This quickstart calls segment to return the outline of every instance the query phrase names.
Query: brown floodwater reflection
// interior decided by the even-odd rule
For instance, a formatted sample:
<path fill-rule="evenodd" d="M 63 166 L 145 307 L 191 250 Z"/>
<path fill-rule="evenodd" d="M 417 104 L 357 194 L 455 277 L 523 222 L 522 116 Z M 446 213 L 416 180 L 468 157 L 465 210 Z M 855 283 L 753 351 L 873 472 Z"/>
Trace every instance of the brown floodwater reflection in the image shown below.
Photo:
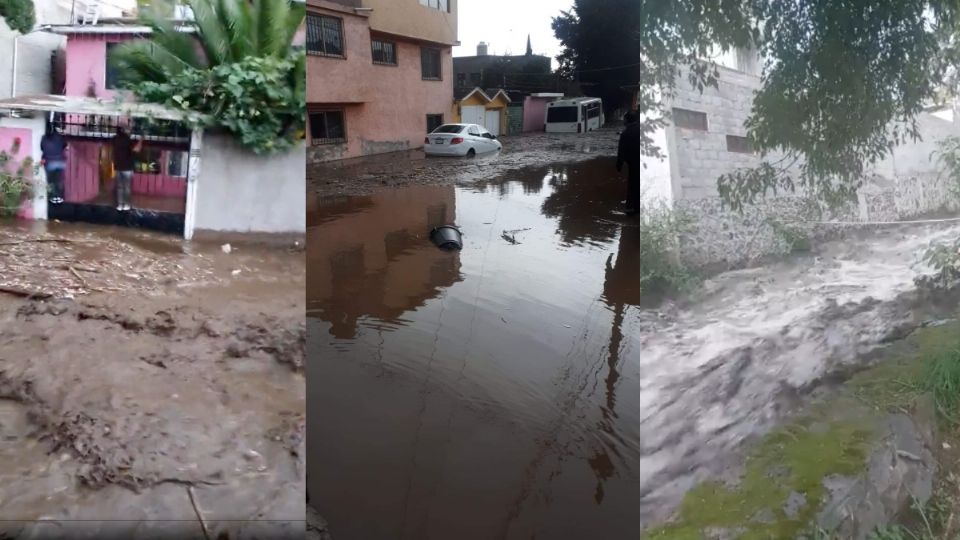
<path fill-rule="evenodd" d="M 639 538 L 639 413 L 637 406 L 641 380 L 638 355 L 639 231 L 630 219 L 616 214 L 626 190 L 609 157 L 577 164 L 526 170 L 494 183 L 465 186 L 416 186 L 380 191 L 370 196 L 312 201 L 308 217 L 308 483 L 311 502 L 328 521 L 336 540 Z M 462 252 L 442 252 L 428 240 L 431 227 L 455 222 L 465 234 Z"/>

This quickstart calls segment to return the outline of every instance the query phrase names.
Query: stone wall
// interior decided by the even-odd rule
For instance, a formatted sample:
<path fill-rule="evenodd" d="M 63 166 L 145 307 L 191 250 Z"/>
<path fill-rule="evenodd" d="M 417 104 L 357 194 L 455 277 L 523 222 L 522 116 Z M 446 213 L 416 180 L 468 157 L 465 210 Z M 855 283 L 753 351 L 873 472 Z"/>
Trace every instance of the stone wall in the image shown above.
<path fill-rule="evenodd" d="M 693 129 L 670 125 L 662 131 L 668 161 L 670 189 L 673 207 L 687 214 L 692 223 L 690 230 L 681 239 L 681 251 L 687 261 L 697 265 L 724 264 L 734 266 L 748 264 L 765 256 L 784 254 L 792 248 L 788 239 L 798 233 L 811 238 L 831 234 L 805 221 L 896 221 L 957 208 L 948 179 L 942 177 L 932 153 L 937 149 L 937 142 L 960 131 L 955 123 L 923 112 L 917 120 L 921 139 L 897 146 L 890 156 L 870 169 L 856 200 L 841 210 L 829 212 L 815 204 L 800 190 L 787 196 L 770 196 L 758 205 L 746 207 L 741 215 L 724 208 L 718 196 L 717 181 L 720 176 L 740 168 L 754 167 L 761 162 L 760 156 L 728 147 L 727 136 L 746 136 L 744 125 L 751 111 L 753 95 L 761 82 L 757 77 L 720 66 L 719 88 L 706 88 L 702 93 L 690 86 L 685 70 L 679 75 L 674 95 L 663 101 L 667 112 L 677 108 L 706 113 L 707 130 Z M 650 188 L 657 188 L 662 182 L 661 174 L 648 175 Z M 769 162 L 777 162 L 783 155 L 770 154 L 764 158 Z"/>

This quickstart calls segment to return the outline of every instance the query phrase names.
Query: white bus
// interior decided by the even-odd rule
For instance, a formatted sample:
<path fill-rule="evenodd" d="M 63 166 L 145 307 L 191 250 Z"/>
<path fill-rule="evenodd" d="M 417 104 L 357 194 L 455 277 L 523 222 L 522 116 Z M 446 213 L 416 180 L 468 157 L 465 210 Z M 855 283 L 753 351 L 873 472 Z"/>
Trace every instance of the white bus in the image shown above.
<path fill-rule="evenodd" d="M 581 98 L 562 99 L 547 103 L 545 125 L 544 132 L 584 133 L 598 129 L 604 125 L 602 100 L 598 98 L 580 97 Z"/>

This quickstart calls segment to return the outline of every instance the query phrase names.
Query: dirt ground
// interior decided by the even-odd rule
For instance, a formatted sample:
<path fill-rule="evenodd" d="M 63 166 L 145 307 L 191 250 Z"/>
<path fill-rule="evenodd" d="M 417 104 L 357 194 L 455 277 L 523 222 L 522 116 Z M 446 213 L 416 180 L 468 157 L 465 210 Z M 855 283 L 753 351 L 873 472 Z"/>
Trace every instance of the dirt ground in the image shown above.
<path fill-rule="evenodd" d="M 478 157 L 473 159 L 426 157 L 422 151 L 403 152 L 308 166 L 307 175 L 309 184 L 319 196 L 345 196 L 366 194 L 379 187 L 413 185 L 442 185 L 459 184 L 491 179 L 524 167 L 576 162 L 602 155 L 615 155 L 620 128 L 608 128 L 585 134 L 531 133 L 502 137 L 503 150 L 498 154 Z"/>
<path fill-rule="evenodd" d="M 302 538 L 304 531 L 304 273 L 303 250 L 296 245 L 232 246 L 228 253 L 220 244 L 186 243 L 174 237 L 116 228 L 57 224 L 28 228 L 7 223 L 0 225 L 0 459 L 0 538 L 44 538 L 61 536 L 99 538 Z"/>

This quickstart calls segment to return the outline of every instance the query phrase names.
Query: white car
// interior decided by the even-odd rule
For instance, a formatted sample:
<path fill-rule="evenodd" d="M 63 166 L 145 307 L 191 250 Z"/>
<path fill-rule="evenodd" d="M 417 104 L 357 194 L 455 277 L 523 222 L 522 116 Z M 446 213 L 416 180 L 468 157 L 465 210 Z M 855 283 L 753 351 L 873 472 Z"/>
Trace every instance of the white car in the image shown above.
<path fill-rule="evenodd" d="M 471 157 L 481 154 L 502 150 L 502 145 L 495 136 L 482 127 L 476 124 L 444 124 L 432 131 L 424 140 L 424 150 L 427 155 L 442 156 L 466 156 Z"/>

